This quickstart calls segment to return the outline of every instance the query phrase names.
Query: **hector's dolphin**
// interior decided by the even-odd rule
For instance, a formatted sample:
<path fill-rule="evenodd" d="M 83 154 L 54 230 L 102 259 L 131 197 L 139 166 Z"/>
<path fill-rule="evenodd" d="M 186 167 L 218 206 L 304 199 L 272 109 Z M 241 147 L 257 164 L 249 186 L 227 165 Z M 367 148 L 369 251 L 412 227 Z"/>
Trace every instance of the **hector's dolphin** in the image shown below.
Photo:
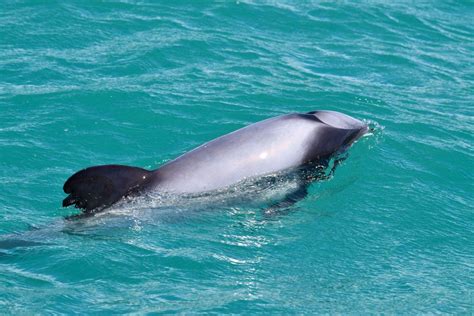
<path fill-rule="evenodd" d="M 326 163 L 332 156 L 345 150 L 368 130 L 367 124 L 344 114 L 332 111 L 314 111 L 306 113 L 295 113 L 279 116 L 261 121 L 215 139 L 200 146 L 165 164 L 156 170 L 150 171 L 141 168 L 118 165 L 108 165 L 89 167 L 74 174 L 65 183 L 63 189 L 68 195 L 63 202 L 64 207 L 71 205 L 84 210 L 84 213 L 92 213 L 110 206 L 125 197 L 141 195 L 151 191 L 175 194 L 196 194 L 225 188 L 245 180 L 313 164 Z"/>

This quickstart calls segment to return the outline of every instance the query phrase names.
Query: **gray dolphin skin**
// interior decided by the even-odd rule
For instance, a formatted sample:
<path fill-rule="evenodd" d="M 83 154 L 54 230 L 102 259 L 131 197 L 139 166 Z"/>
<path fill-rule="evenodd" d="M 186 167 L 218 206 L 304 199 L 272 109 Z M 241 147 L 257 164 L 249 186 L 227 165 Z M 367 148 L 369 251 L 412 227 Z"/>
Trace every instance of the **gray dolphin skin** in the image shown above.
<path fill-rule="evenodd" d="M 225 188 L 245 180 L 304 166 L 308 164 L 326 161 L 335 154 L 345 150 L 355 141 L 368 131 L 367 124 L 342 113 L 331 111 L 314 111 L 306 113 L 294 113 L 270 118 L 250 125 L 210 141 L 188 152 L 152 171 L 140 168 L 118 165 L 109 165 L 89 167 L 74 174 L 66 181 L 63 188 L 65 193 L 70 194 L 63 200 L 63 206 L 75 205 L 86 213 L 94 213 L 107 207 L 128 196 L 134 196 L 153 191 L 175 194 L 191 194 L 211 191 Z"/>

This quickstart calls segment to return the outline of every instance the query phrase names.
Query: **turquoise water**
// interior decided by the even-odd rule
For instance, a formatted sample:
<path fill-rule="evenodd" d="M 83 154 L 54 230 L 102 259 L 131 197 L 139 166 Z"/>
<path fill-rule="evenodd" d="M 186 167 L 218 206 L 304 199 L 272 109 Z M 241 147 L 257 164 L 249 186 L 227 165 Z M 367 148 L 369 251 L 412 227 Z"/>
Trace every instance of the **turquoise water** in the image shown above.
<path fill-rule="evenodd" d="M 296 4 L 292 2 L 177 2 L 159 5 L 152 2 L 71 2 L 3 1 L 0 10 L 0 230 L 3 246 L 0 252 L 0 311 L 9 314 L 40 312 L 54 313 L 175 312 L 312 314 L 317 313 L 474 313 L 474 224 L 473 199 L 474 67 L 473 2 L 454 1 L 357 4 L 348 2 Z M 259 208 L 243 205 L 197 211 L 184 207 L 161 210 L 152 208 L 138 212 L 133 204 L 116 213 L 68 224 L 61 219 L 75 211 L 61 208 L 63 182 L 74 172 L 89 165 L 115 163 L 154 168 L 199 144 L 246 125 L 276 115 L 319 109 L 337 110 L 372 123 L 376 131 L 353 146 L 348 157 L 330 180 L 313 183 L 308 197 L 294 206 L 288 214 L 266 219 Z"/>

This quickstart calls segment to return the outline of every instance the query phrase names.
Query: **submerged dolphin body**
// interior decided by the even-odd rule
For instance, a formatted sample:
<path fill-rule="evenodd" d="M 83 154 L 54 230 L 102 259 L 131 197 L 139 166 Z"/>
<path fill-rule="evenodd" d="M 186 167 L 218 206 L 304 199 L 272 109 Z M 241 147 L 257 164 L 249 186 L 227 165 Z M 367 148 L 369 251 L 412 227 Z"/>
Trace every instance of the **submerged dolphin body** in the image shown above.
<path fill-rule="evenodd" d="M 215 139 L 200 146 L 165 164 L 156 170 L 150 171 L 141 168 L 118 165 L 108 165 L 89 167 L 74 174 L 65 183 L 63 188 L 65 193 L 69 194 L 63 201 L 63 207 L 71 205 L 84 210 L 86 214 L 93 213 L 112 205 L 124 197 L 141 195 L 150 192 L 161 192 L 169 194 L 197 194 L 226 188 L 247 179 L 257 178 L 265 175 L 326 162 L 335 154 L 345 150 L 355 141 L 368 131 L 367 124 L 341 113 L 332 111 L 315 111 L 306 113 L 296 113 L 279 116 L 255 123 Z"/>

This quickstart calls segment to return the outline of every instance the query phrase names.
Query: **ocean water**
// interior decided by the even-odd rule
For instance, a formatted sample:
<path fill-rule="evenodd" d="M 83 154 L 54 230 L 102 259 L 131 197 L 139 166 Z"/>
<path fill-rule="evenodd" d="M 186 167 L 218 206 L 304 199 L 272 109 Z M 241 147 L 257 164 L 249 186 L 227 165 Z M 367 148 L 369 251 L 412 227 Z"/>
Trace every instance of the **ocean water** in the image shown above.
<path fill-rule="evenodd" d="M 472 314 L 474 310 L 474 59 L 474 5 L 471 1 L 375 2 L 218 1 L 135 2 L 131 1 L 75 2 L 1 1 L 0 16 L 0 308 L 1 314 L 60 313 L 135 313 L 164 312 L 195 313 L 294 314 L 437 313 Z M 254 122 L 280 114 L 320 109 L 337 110 L 371 123 L 375 132 L 356 143 L 330 180 L 313 182 L 309 195 L 284 215 L 265 217 L 259 207 L 244 205 L 195 210 L 191 205 L 162 209 L 130 203 L 118 212 L 70 223 L 62 219 L 76 210 L 61 208 L 63 182 L 75 171 L 91 165 L 115 163 L 154 168 L 204 142 Z"/>

